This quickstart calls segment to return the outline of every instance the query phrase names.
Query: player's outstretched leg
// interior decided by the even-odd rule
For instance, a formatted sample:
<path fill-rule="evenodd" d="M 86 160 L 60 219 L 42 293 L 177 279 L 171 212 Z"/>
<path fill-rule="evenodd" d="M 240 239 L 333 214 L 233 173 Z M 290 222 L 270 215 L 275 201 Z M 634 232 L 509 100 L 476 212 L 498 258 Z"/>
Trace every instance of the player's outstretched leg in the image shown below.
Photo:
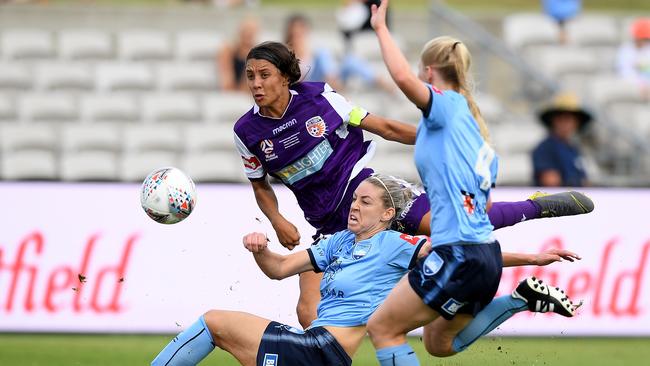
<path fill-rule="evenodd" d="M 176 336 L 158 355 L 151 363 L 152 366 L 165 365 L 196 365 L 210 353 L 216 347 L 206 323 L 203 315 L 199 319 L 188 328 Z"/>
<path fill-rule="evenodd" d="M 593 211 L 594 207 L 593 201 L 588 197 L 580 192 L 572 191 L 550 194 L 541 192 L 537 192 L 528 198 L 541 207 L 541 217 L 555 217 L 577 215 L 588 213 Z"/>
<path fill-rule="evenodd" d="M 532 276 L 520 282 L 518 286 L 513 292 L 512 296 L 525 301 L 530 311 L 543 313 L 548 312 L 554 312 L 567 317 L 574 317 L 577 306 L 573 304 L 564 291 L 557 287 L 549 286 L 540 279 Z"/>
<path fill-rule="evenodd" d="M 572 191 L 550 194 L 537 192 L 531 196 L 528 200 L 512 202 L 494 202 L 488 213 L 491 222 L 495 230 L 505 227 L 511 226 L 521 222 L 539 218 L 556 217 L 585 214 L 594 210 L 594 204 L 592 200 L 584 194 Z"/>
<path fill-rule="evenodd" d="M 567 317 L 574 317 L 577 306 L 571 303 L 564 291 L 556 287 L 549 286 L 542 281 L 534 277 L 529 277 L 522 281 L 512 295 L 505 295 L 494 299 L 483 309 L 475 317 L 453 340 L 452 347 L 454 353 L 460 352 L 464 350 L 482 336 L 487 334 L 517 313 L 522 311 L 545 312 L 552 311 Z"/>

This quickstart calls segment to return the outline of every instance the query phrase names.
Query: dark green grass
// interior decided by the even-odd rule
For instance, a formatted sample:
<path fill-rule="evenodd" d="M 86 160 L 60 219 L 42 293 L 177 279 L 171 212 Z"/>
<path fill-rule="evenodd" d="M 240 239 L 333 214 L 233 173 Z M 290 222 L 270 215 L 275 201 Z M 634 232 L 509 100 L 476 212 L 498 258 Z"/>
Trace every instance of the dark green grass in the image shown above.
<path fill-rule="evenodd" d="M 650 338 L 486 338 L 479 341 L 464 353 L 447 359 L 437 359 L 427 356 L 418 338 L 412 338 L 411 343 L 420 357 L 422 365 L 480 365 L 484 366 L 519 365 L 539 365 L 584 366 L 605 365 L 609 366 L 622 365 L 644 365 L 650 360 Z M 147 365 L 172 337 L 169 336 L 68 335 L 0 334 L 0 366 L 55 366 L 96 365 Z M 237 365 L 236 361 L 224 351 L 216 350 L 200 365 L 226 366 Z M 354 365 L 377 365 L 371 345 L 366 340 L 354 359 Z"/>

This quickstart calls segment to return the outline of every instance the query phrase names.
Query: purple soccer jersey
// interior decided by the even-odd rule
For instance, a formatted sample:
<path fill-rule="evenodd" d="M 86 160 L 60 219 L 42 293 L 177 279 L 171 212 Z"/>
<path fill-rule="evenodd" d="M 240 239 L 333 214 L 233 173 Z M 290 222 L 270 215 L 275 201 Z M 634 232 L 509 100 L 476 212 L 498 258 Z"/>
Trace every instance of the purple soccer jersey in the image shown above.
<path fill-rule="evenodd" d="M 235 144 L 243 160 L 246 175 L 251 181 L 265 179 L 266 173 L 279 179 L 294 193 L 307 221 L 317 229 L 322 228 L 337 209 L 349 185 L 350 180 L 358 175 L 373 155 L 374 146 L 364 142 L 362 130 L 357 128 L 348 128 L 349 115 L 354 105 L 338 94 L 327 83 L 317 82 L 301 82 L 291 86 L 291 99 L 282 117 L 274 118 L 261 115 L 257 105 L 240 118 L 234 126 Z"/>

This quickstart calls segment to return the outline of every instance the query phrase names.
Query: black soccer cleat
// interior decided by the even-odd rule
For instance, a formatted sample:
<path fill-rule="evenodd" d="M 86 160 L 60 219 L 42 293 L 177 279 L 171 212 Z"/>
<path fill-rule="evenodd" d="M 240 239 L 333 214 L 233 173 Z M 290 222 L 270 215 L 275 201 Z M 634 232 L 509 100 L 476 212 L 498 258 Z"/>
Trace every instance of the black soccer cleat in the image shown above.
<path fill-rule="evenodd" d="M 521 282 L 513 292 L 512 296 L 523 300 L 527 303 L 529 311 L 542 313 L 549 312 L 554 312 L 567 317 L 574 317 L 575 311 L 580 305 L 574 305 L 565 293 L 557 287 L 552 287 L 547 285 L 543 281 L 533 276 L 527 278 Z"/>
<path fill-rule="evenodd" d="M 541 208 L 541 217 L 545 218 L 585 214 L 593 211 L 594 207 L 593 201 L 589 197 L 579 192 L 571 191 L 553 194 L 549 194 L 541 192 L 537 192 L 528 198 L 538 204 Z"/>

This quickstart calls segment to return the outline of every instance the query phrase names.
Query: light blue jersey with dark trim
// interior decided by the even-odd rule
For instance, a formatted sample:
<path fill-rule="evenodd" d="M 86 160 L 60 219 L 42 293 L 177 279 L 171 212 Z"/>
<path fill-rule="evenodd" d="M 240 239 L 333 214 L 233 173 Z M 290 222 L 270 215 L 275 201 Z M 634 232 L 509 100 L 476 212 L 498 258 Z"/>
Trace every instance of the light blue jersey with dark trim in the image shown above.
<path fill-rule="evenodd" d="M 370 316 L 383 301 L 391 290 L 406 272 L 415 265 L 418 250 L 426 241 L 426 237 L 415 237 L 389 230 L 378 233 L 371 238 L 355 243 L 355 235 L 347 229 L 320 241 L 307 250 L 316 272 L 323 272 L 323 278 L 320 285 L 321 299 L 318 308 L 318 317 L 310 326 L 339 326 L 348 327 L 366 324 Z"/>
<path fill-rule="evenodd" d="M 496 181 L 497 167 L 497 158 L 493 149 L 483 140 L 477 123 L 472 115 L 464 96 L 452 90 L 440 91 L 428 84 L 431 94 L 430 107 L 423 112 L 423 116 L 417 130 L 415 150 L 415 163 L 431 205 L 431 240 L 433 246 L 460 242 L 479 243 L 491 241 L 493 228 L 487 215 L 486 208 L 490 190 Z"/>

